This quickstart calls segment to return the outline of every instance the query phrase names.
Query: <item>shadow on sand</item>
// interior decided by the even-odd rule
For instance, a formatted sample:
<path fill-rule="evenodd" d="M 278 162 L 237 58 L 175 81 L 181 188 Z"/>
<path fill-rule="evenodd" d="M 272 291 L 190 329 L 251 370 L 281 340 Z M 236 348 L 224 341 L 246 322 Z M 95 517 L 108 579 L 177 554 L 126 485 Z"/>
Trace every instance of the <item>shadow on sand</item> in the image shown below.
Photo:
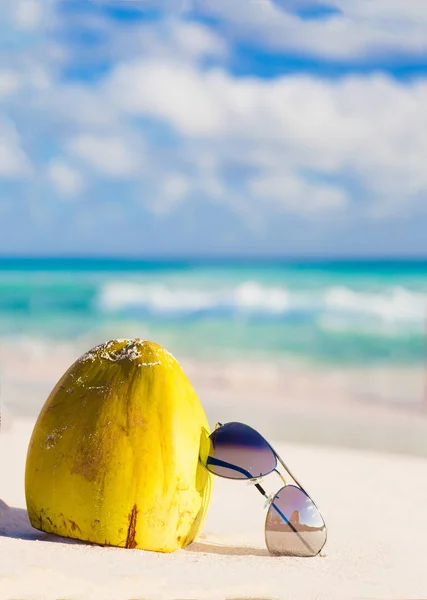
<path fill-rule="evenodd" d="M 259 548 L 240 546 L 234 546 L 215 544 L 202 541 L 197 541 L 189 545 L 185 550 L 191 552 L 215 554 L 233 556 L 231 555 L 240 556 L 270 556 L 267 550 Z"/>
<path fill-rule="evenodd" d="M 0 537 L 5 537 L 33 541 L 41 541 L 66 544 L 95 545 L 83 541 L 64 537 L 53 534 L 46 533 L 33 528 L 29 520 L 28 514 L 25 509 L 10 507 L 0 500 Z M 269 556 L 268 551 L 263 549 L 240 546 L 230 546 L 210 543 L 203 541 L 196 541 L 189 546 L 184 550 L 189 552 L 236 556 Z"/>
<path fill-rule="evenodd" d="M 86 544 L 82 541 L 63 537 L 52 534 L 42 532 L 32 527 L 28 517 L 28 513 L 25 509 L 10 507 L 0 500 L 0 537 L 6 537 L 18 539 L 37 541 L 43 541 L 68 544 Z"/>

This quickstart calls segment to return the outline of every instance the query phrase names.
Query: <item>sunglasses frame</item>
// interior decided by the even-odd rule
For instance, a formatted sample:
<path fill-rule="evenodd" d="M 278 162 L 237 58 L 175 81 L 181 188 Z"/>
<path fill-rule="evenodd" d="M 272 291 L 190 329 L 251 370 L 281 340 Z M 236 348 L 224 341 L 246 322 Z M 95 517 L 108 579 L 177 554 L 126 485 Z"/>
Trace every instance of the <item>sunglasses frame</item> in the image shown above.
<path fill-rule="evenodd" d="M 326 543 L 327 539 L 327 528 L 321 512 L 311 497 L 301 484 L 296 478 L 266 438 L 256 430 L 247 424 L 235 421 L 224 423 L 217 422 L 214 430 L 210 435 L 208 439 L 212 442 L 212 436 L 220 429 L 229 425 L 240 425 L 245 427 L 260 436 L 272 452 L 276 461 L 275 466 L 269 471 L 257 477 L 247 477 L 248 482 L 253 484 L 266 500 L 265 508 L 267 508 L 267 512 L 264 527 L 265 542 L 268 549 L 267 536 L 267 521 L 269 513 L 279 493 L 287 487 L 294 487 L 301 490 L 307 496 L 318 512 L 324 524 L 325 538 L 324 542 L 316 554 L 304 555 L 292 555 L 303 557 L 314 557 L 320 554 Z M 260 484 L 261 480 L 275 471 L 282 480 L 284 484 L 276 493 L 269 496 Z M 292 524 L 281 512 L 276 506 L 276 510 L 293 530 L 307 548 L 312 549 Z M 216 476 L 227 479 L 243 481 L 243 479 L 230 477 L 216 473 L 210 470 L 208 465 L 209 455 L 208 456 L 206 462 L 201 461 L 207 470 Z M 278 461 L 289 476 L 297 485 L 287 484 L 284 477 L 277 468 Z M 236 469 L 243 473 L 250 473 L 242 468 Z M 273 554 L 286 555 L 284 554 L 270 552 Z M 227 467 L 229 463 L 222 465 Z"/>

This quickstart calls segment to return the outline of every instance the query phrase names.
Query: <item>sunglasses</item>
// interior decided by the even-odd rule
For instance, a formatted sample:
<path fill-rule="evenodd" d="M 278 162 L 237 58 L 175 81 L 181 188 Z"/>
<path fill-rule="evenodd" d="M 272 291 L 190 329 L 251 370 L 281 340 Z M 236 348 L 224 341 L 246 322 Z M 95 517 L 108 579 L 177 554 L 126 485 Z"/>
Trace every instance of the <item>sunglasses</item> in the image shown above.
<path fill-rule="evenodd" d="M 248 425 L 238 422 L 231 422 L 224 424 L 218 423 L 214 431 L 209 437 L 209 452 L 202 462 L 207 469 L 214 474 L 224 478 L 240 480 L 250 480 L 267 500 L 268 510 L 265 523 L 265 539 L 267 548 L 270 554 L 305 557 L 311 557 L 319 554 L 326 542 L 327 537 L 326 526 L 319 510 L 302 486 L 291 473 L 283 461 L 262 435 Z M 281 477 L 284 485 L 276 494 L 268 495 L 258 481 L 274 471 Z M 296 485 L 288 485 L 277 467 L 278 461 Z"/>

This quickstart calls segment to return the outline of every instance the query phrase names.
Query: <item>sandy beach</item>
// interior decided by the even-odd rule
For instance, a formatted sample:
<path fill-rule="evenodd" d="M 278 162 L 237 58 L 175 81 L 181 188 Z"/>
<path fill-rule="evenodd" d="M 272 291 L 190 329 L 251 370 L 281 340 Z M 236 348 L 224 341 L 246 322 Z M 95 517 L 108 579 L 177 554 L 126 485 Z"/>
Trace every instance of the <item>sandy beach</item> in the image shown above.
<path fill-rule="evenodd" d="M 25 455 L 34 420 L 13 419 L 9 417 L 0 435 L 0 558 L 0 600 L 79 599 L 211 600 L 310 599 L 323 600 L 335 598 L 372 599 L 425 598 L 427 593 L 427 578 L 424 541 L 427 536 L 427 458 L 386 453 L 304 444 L 276 443 L 277 450 L 308 490 L 321 509 L 328 527 L 328 541 L 321 555 L 315 558 L 271 557 L 265 548 L 263 534 L 265 512 L 261 496 L 247 483 L 216 479 L 210 510 L 200 537 L 186 549 L 168 555 L 137 550 L 129 550 L 91 545 L 39 532 L 30 526 L 25 506 L 24 483 Z M 269 493 L 279 489 L 280 481 L 273 473 L 263 481 Z"/>
<path fill-rule="evenodd" d="M 208 364 L 190 360 L 182 363 L 202 401 L 212 428 L 216 421 L 241 420 L 259 429 L 271 442 L 320 507 L 328 528 L 328 541 L 320 556 L 313 558 L 273 557 L 267 553 L 264 540 L 265 501 L 248 483 L 216 479 L 210 509 L 200 537 L 187 548 L 169 555 L 99 546 L 46 534 L 32 528 L 27 517 L 24 492 L 25 457 L 34 421 L 49 391 L 73 360 L 69 354 L 58 351 L 56 356 L 26 356 L 22 349 L 20 357 L 3 354 L 2 415 L 0 447 L 0 600 L 108 599 L 181 600 L 281 600 L 289 599 L 320 600 L 336 598 L 389 600 L 427 598 L 427 578 L 424 542 L 427 537 L 427 423 L 422 401 L 422 373 L 418 371 L 394 372 L 394 379 L 387 379 L 387 373 L 349 373 L 314 370 L 309 374 L 290 365 L 282 367 L 264 365 L 255 373 L 245 364 Z M 274 473 L 263 480 L 268 493 L 277 492 L 281 481 Z M 387 382 L 394 396 L 383 397 L 374 382 Z M 410 391 L 419 395 L 419 405 L 411 401 Z M 406 390 L 408 403 L 402 405 Z"/>

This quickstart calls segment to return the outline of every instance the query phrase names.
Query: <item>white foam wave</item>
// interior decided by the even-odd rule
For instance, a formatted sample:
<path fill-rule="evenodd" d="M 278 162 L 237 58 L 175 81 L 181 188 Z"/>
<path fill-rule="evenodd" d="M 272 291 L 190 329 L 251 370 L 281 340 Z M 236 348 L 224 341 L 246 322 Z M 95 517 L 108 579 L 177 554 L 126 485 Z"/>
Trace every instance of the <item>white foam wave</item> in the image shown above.
<path fill-rule="evenodd" d="M 254 281 L 248 281 L 235 286 L 211 288 L 173 286 L 164 284 L 145 284 L 136 282 L 112 281 L 102 286 L 98 299 L 98 306 L 102 311 L 115 314 L 139 311 L 155 315 L 171 314 L 175 316 L 186 316 L 200 313 L 237 315 L 242 314 L 251 314 L 281 317 L 296 315 L 317 318 L 336 316 L 346 319 L 380 320 L 386 323 L 422 323 L 427 317 L 427 294 L 400 287 L 387 288 L 379 292 L 367 291 L 335 286 L 322 288 L 313 291 L 263 285 Z"/>
<path fill-rule="evenodd" d="M 129 282 L 110 282 L 103 287 L 99 300 L 99 307 L 105 311 L 118 312 L 125 309 L 138 308 L 155 313 L 193 313 L 201 311 L 211 311 L 224 309 L 232 310 L 232 309 L 274 313 L 284 313 L 289 305 L 288 291 L 278 288 L 266 288 L 254 282 L 248 282 L 231 289 L 222 288 L 218 289 L 175 288 L 164 285 L 147 285 Z"/>
<path fill-rule="evenodd" d="M 400 321 L 419 322 L 424 320 L 427 315 L 427 295 L 419 292 L 415 292 L 399 287 L 394 288 L 382 294 L 356 291 L 343 287 L 337 287 L 328 291 L 325 295 L 325 306 L 335 311 L 374 316 L 386 321 Z"/>

